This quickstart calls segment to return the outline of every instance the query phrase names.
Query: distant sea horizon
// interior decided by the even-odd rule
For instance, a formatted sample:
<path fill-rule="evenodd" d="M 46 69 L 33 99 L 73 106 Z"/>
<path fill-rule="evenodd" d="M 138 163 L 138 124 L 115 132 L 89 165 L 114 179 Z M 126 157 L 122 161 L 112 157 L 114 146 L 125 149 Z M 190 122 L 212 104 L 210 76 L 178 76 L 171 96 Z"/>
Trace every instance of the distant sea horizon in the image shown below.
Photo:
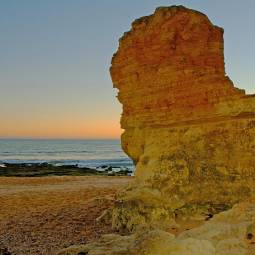
<path fill-rule="evenodd" d="M 112 138 L 99 139 L 91 138 L 87 139 L 69 138 L 8 138 L 0 138 L 0 164 L 9 163 L 17 164 L 18 163 L 46 163 L 56 165 L 76 165 L 80 167 L 98 168 L 105 167 L 111 167 L 115 169 L 134 169 L 133 163 L 122 150 L 120 140 Z"/>
<path fill-rule="evenodd" d="M 19 137 L 13 136 L 15 137 L 9 136 L 0 136 L 0 140 L 120 140 L 120 138 L 118 137 L 42 137 L 38 136 L 34 137 L 23 137 L 17 136 Z"/>

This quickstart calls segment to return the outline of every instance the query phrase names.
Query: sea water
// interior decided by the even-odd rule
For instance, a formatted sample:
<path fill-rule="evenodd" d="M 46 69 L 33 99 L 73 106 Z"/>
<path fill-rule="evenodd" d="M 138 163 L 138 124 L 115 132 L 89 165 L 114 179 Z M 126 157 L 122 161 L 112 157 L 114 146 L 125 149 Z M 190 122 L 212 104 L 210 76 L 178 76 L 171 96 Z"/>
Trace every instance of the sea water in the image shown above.
<path fill-rule="evenodd" d="M 81 167 L 97 168 L 109 166 L 110 167 L 122 169 L 134 169 L 133 163 L 124 153 L 121 148 L 120 141 L 118 140 L 77 140 L 55 139 L 0 139 L 0 164 L 9 163 L 41 163 L 46 162 L 55 165 L 77 165 Z"/>

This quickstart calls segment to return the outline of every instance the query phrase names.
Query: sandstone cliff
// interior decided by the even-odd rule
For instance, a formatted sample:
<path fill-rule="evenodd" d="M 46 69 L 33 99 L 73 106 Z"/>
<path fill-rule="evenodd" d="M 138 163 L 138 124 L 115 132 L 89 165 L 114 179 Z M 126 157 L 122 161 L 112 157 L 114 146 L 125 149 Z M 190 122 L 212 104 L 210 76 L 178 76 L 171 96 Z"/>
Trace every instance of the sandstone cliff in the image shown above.
<path fill-rule="evenodd" d="M 255 96 L 246 96 L 244 91 L 235 87 L 230 79 L 225 75 L 223 48 L 223 29 L 213 25 L 205 14 L 179 6 L 158 8 L 153 15 L 141 18 L 132 23 L 132 29 L 121 38 L 118 50 L 113 58 L 110 70 L 114 86 L 119 89 L 118 98 L 123 106 L 123 112 L 121 120 L 121 127 L 125 130 L 122 136 L 122 146 L 124 150 L 133 160 L 136 165 L 135 182 L 119 196 L 114 213 L 114 225 L 118 228 L 124 227 L 132 230 L 137 224 L 149 222 L 162 224 L 162 221 L 170 222 L 174 215 L 205 213 L 213 213 L 230 207 L 235 203 L 254 194 L 255 162 Z"/>

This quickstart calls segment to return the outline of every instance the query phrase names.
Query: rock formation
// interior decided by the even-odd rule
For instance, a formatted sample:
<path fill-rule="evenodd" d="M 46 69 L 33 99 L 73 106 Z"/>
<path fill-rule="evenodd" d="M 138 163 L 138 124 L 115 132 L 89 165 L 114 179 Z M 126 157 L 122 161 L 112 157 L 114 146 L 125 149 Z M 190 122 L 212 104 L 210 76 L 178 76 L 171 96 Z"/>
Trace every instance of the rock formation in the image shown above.
<path fill-rule="evenodd" d="M 130 187 L 119 195 L 114 212 L 114 225 L 118 228 L 124 227 L 132 230 L 137 224 L 170 222 L 174 215 L 190 214 L 199 212 L 212 213 L 230 207 L 235 203 L 248 197 L 254 192 L 255 164 L 255 97 L 246 95 L 244 90 L 237 89 L 225 73 L 223 49 L 223 29 L 213 25 L 205 14 L 180 6 L 157 8 L 153 15 L 140 18 L 132 23 L 132 29 L 124 34 L 119 43 L 119 49 L 113 58 L 110 70 L 114 87 L 119 89 L 118 98 L 123 106 L 123 112 L 121 120 L 121 127 L 125 130 L 122 136 L 122 146 L 124 150 L 133 160 L 136 166 L 135 181 Z"/>
<path fill-rule="evenodd" d="M 140 229 L 133 234 L 128 236 L 123 236 L 112 234 L 103 236 L 98 242 L 93 242 L 89 244 L 80 246 L 72 246 L 59 252 L 58 255 L 77 255 L 81 254 L 96 255 L 251 255 L 255 254 L 255 209 L 254 200 L 234 206 L 231 210 L 220 213 L 200 227 L 185 231 L 177 236 L 158 229 Z"/>
<path fill-rule="evenodd" d="M 117 200 L 112 212 L 113 226 L 118 229 L 127 229 L 133 233 L 129 236 L 109 235 L 105 236 L 98 242 L 78 247 L 71 247 L 58 254 L 121 255 L 192 255 L 236 255 L 255 254 L 255 248 L 251 248 L 251 243 L 255 243 L 255 210 L 253 197 L 255 193 L 255 95 L 245 95 L 245 91 L 235 87 L 230 79 L 225 75 L 223 48 L 223 29 L 213 25 L 204 14 L 181 6 L 157 8 L 153 15 L 141 18 L 132 23 L 132 29 L 121 38 L 118 51 L 113 58 L 110 70 L 114 87 L 119 89 L 118 98 L 123 106 L 121 125 L 124 130 L 122 137 L 122 148 L 132 159 L 136 165 L 135 180 L 117 196 Z M 190 230 L 184 230 L 176 236 L 170 233 L 170 228 L 177 228 L 181 220 L 207 221 L 202 225 Z M 240 205 L 241 200 L 248 200 Z"/>

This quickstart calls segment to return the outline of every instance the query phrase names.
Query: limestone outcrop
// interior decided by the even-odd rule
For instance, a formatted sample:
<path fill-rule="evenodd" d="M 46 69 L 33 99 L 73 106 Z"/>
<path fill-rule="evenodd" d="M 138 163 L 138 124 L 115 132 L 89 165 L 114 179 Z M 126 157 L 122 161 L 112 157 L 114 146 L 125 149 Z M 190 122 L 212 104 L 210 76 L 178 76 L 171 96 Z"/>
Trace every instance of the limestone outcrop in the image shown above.
<path fill-rule="evenodd" d="M 255 95 L 245 95 L 245 91 L 235 87 L 225 72 L 223 48 L 223 29 L 213 25 L 205 14 L 180 6 L 157 8 L 154 14 L 139 19 L 133 22 L 131 31 L 125 33 L 119 41 L 119 47 L 117 53 L 113 57 L 110 70 L 113 83 L 118 90 L 118 98 L 123 106 L 123 113 L 121 119 L 121 125 L 124 130 L 121 140 L 123 149 L 132 159 L 136 165 L 135 180 L 130 186 L 119 195 L 113 213 L 113 225 L 118 228 L 127 228 L 132 231 L 136 225 L 149 223 L 167 227 L 176 216 L 193 216 L 213 214 L 230 207 L 234 204 L 253 195 L 255 187 Z"/>

